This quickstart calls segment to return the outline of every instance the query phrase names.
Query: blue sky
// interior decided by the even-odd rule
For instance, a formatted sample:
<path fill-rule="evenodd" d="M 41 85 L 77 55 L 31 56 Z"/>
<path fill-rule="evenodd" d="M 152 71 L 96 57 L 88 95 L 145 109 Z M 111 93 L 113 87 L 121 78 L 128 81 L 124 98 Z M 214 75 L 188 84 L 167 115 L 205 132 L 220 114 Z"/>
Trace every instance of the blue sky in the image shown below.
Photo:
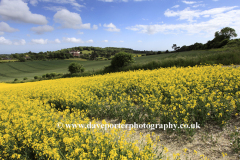
<path fill-rule="evenodd" d="M 214 38 L 214 33 L 225 27 L 231 27 L 235 29 L 237 34 L 240 36 L 240 15 L 239 0 L 204 0 L 198 1 L 176 0 L 0 0 L 0 54 L 22 53 L 32 51 L 32 52 L 51 51 L 78 46 L 113 47 L 120 47 L 131 48 L 137 50 L 172 50 L 172 45 L 176 44 L 180 46 L 193 44 L 197 42 L 204 43 Z"/>

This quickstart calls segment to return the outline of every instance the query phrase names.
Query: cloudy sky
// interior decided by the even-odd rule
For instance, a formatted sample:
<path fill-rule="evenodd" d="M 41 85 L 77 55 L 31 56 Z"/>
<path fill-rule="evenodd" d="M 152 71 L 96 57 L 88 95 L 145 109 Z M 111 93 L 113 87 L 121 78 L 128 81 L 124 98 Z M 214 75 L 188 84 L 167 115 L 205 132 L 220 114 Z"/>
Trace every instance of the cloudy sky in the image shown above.
<path fill-rule="evenodd" d="M 22 53 L 30 51 L 34 52 L 59 50 L 65 48 L 69 48 L 77 46 L 118 47 L 132 48 L 138 50 L 170 50 L 173 44 L 180 46 L 193 44 L 197 42 L 204 43 L 214 38 L 214 33 L 225 27 L 230 27 L 235 29 L 240 39 L 240 5 L 239 0 L 204 0 L 198 1 L 176 0 L 0 0 L 0 54 Z"/>

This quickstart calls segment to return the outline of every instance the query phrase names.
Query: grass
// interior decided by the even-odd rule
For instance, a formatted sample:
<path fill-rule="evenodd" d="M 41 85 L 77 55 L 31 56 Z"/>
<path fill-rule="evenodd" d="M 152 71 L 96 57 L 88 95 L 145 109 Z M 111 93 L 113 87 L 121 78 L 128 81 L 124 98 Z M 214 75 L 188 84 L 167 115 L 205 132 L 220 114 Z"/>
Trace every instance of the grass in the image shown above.
<path fill-rule="evenodd" d="M 1 63 L 13 62 L 17 62 L 19 60 L 0 60 L 0 64 Z"/>
<path fill-rule="evenodd" d="M 143 69 L 154 69 L 162 67 L 181 66 L 185 67 L 189 66 L 193 66 L 203 64 L 218 64 L 220 63 L 224 65 L 236 64 L 240 64 L 240 47 L 234 47 L 230 48 L 224 47 L 226 48 L 207 50 L 193 51 L 181 52 L 167 53 L 155 55 L 147 56 L 135 57 L 135 63 L 127 67 L 120 69 L 123 71 Z M 63 74 L 68 73 L 68 67 L 71 62 L 76 62 L 80 63 L 85 67 L 85 71 L 84 75 L 98 74 L 102 74 L 104 67 L 110 65 L 110 60 L 95 61 L 91 61 L 79 58 L 72 58 L 67 60 L 60 60 L 38 61 L 17 62 L 13 63 L 0 63 L 0 81 L 7 82 L 12 82 L 17 77 L 20 81 L 26 76 L 30 81 L 35 76 L 42 76 L 43 74 L 50 73 L 54 72 Z M 92 51 L 83 51 L 87 53 Z M 74 76 L 80 76 L 79 74 Z"/>
<path fill-rule="evenodd" d="M 80 51 L 84 54 L 89 54 L 90 52 L 90 54 L 94 51 L 82 50 L 84 51 Z"/>
<path fill-rule="evenodd" d="M 29 61 L 25 62 L 9 63 L 0 63 L 0 69 L 1 67 L 0 74 L 0 81 L 9 82 L 13 81 L 15 78 L 22 79 L 26 77 L 29 79 L 33 79 L 34 76 L 42 76 L 43 74 L 55 72 L 58 73 L 67 73 L 68 71 L 68 67 L 71 62 L 78 62 L 82 64 L 85 68 L 85 71 L 90 71 L 102 69 L 106 66 L 110 65 L 110 60 L 100 61 L 88 61 L 84 59 L 78 58 L 70 58 L 72 59 L 63 60 L 59 60 L 39 61 Z M 152 61 L 156 59 L 162 59 L 170 56 L 175 53 L 168 53 L 170 54 L 165 54 L 149 56 L 146 56 L 135 58 L 137 62 L 136 63 L 142 64 L 140 63 Z"/>
<path fill-rule="evenodd" d="M 90 71 L 102 68 L 106 65 L 110 65 L 110 61 L 82 61 L 78 59 L 73 59 L 71 60 L 60 60 L 40 61 L 31 61 L 25 62 L 5 63 L 1 63 L 0 66 L 1 70 L 0 71 L 0 81 L 5 81 L 9 82 L 14 80 L 15 78 L 22 79 L 26 77 L 29 79 L 33 79 L 34 76 L 42 76 L 43 74 L 55 72 L 58 73 L 67 73 L 68 71 L 68 67 L 71 62 L 77 62 L 81 63 L 85 67 L 86 71 Z"/>

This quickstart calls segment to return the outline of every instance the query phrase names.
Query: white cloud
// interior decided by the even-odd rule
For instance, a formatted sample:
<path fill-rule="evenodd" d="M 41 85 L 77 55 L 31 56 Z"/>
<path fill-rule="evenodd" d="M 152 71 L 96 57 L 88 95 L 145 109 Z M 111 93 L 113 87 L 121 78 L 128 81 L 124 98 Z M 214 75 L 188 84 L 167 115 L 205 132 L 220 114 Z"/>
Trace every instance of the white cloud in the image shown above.
<path fill-rule="evenodd" d="M 91 43 L 95 42 L 91 39 L 87 41 L 85 42 L 87 43 Z"/>
<path fill-rule="evenodd" d="M 26 1 L 30 1 L 30 4 L 34 5 L 35 6 L 36 6 L 38 2 L 48 2 L 53 3 L 64 4 L 68 4 L 72 5 L 75 9 L 77 9 L 81 7 L 86 7 L 84 5 L 80 5 L 80 4 L 75 1 L 77 0 L 23 0 Z"/>
<path fill-rule="evenodd" d="M 11 40 L 7 39 L 4 38 L 6 37 L 0 37 L 0 44 L 7 45 L 13 45 L 11 44 L 16 45 L 25 45 L 26 43 L 27 42 L 23 39 L 19 40 L 13 40 L 13 43 Z"/>
<path fill-rule="evenodd" d="M 79 29 L 90 29 L 90 23 L 84 24 L 82 24 L 82 20 L 79 14 L 72 12 L 69 11 L 65 9 L 61 9 L 63 10 L 57 12 L 54 16 L 54 20 L 56 23 L 60 23 L 62 28 L 66 28 Z"/>
<path fill-rule="evenodd" d="M 61 43 L 62 42 L 58 39 L 54 39 L 56 40 L 53 42 L 57 43 Z"/>
<path fill-rule="evenodd" d="M 113 32 L 118 32 L 121 30 L 117 28 L 116 27 L 113 23 L 111 23 L 107 25 L 107 24 L 102 25 L 107 28 L 109 29 L 105 29 L 106 31 Z"/>
<path fill-rule="evenodd" d="M 178 16 L 180 20 L 187 20 L 192 22 L 193 20 L 193 18 L 199 18 L 201 16 L 208 15 L 212 15 L 212 16 L 223 13 L 223 12 L 231 10 L 237 7 L 238 6 L 234 6 L 232 7 L 226 7 L 216 8 L 208 10 L 201 11 L 199 10 L 192 10 L 188 7 L 185 9 L 181 11 L 175 11 L 167 9 L 164 14 L 167 17 L 174 17 Z"/>
<path fill-rule="evenodd" d="M 20 0 L 2 0 L 0 3 L 0 15 L 1 19 L 8 20 L 12 20 L 18 22 L 31 23 L 35 24 L 44 25 L 48 23 L 48 22 L 45 16 L 39 14 L 35 14 L 31 13 L 27 4 Z"/>
<path fill-rule="evenodd" d="M 44 9 L 56 12 L 61 10 L 66 9 L 65 7 L 61 6 L 44 6 Z"/>
<path fill-rule="evenodd" d="M 3 22 L 0 22 L 0 31 L 3 35 L 5 31 L 6 32 L 15 32 L 20 30 L 10 27 L 7 23 Z M 1 35 L 1 34 L 0 33 L 0 35 Z"/>
<path fill-rule="evenodd" d="M 198 4 L 196 5 L 191 6 L 195 8 L 198 7 L 205 7 L 205 4 Z"/>
<path fill-rule="evenodd" d="M 137 42 L 141 43 L 143 41 L 139 40 Z"/>
<path fill-rule="evenodd" d="M 43 40 L 45 39 L 33 39 L 30 41 L 34 44 L 47 44 L 48 43 L 48 39 Z"/>
<path fill-rule="evenodd" d="M 237 33 L 239 31 L 238 27 L 239 29 L 240 23 L 240 10 L 235 10 L 229 11 L 225 13 L 217 12 L 219 14 L 214 14 L 212 13 L 217 13 L 215 12 L 219 10 L 214 10 L 209 10 L 204 12 L 204 15 L 211 14 L 213 15 L 212 16 L 210 20 L 204 22 L 196 23 L 187 23 L 177 24 L 149 25 L 137 25 L 130 27 L 125 28 L 127 29 L 137 31 L 140 33 L 153 34 L 159 33 L 159 32 L 164 34 L 173 33 L 180 33 L 184 31 L 190 34 L 197 34 L 202 33 L 206 35 L 206 36 L 209 35 L 213 36 L 214 33 L 224 27 L 228 26 L 235 29 Z"/>
<path fill-rule="evenodd" d="M 34 6 L 36 6 L 38 3 L 38 1 L 36 0 L 30 0 L 30 4 Z"/>
<path fill-rule="evenodd" d="M 99 27 L 101 27 L 101 23 L 99 23 Z"/>
<path fill-rule="evenodd" d="M 183 3 L 188 4 L 194 4 L 198 2 L 194 1 L 184 1 L 186 0 L 182 1 Z"/>
<path fill-rule="evenodd" d="M 84 34 L 84 32 L 78 31 L 77 34 Z"/>
<path fill-rule="evenodd" d="M 4 33 L 5 32 L 1 32 L 0 30 L 0 35 L 3 35 Z"/>
<path fill-rule="evenodd" d="M 25 45 L 26 43 L 27 42 L 23 39 L 19 40 L 16 40 L 12 43 L 15 45 Z"/>
<path fill-rule="evenodd" d="M 93 30 L 97 30 L 98 28 L 98 26 L 97 25 L 93 25 Z"/>
<path fill-rule="evenodd" d="M 0 44 L 11 45 L 13 43 L 9 40 L 4 38 L 5 37 L 0 37 Z"/>
<path fill-rule="evenodd" d="M 122 43 L 125 41 L 120 41 Z"/>
<path fill-rule="evenodd" d="M 181 5 L 176 5 L 172 7 L 170 8 L 177 8 Z"/>
<path fill-rule="evenodd" d="M 62 42 L 58 39 L 54 39 L 56 40 L 46 40 L 48 41 L 44 40 L 46 41 L 44 44 L 58 44 Z M 39 44 L 43 44 L 44 43 L 42 42 L 37 43 Z"/>
<path fill-rule="evenodd" d="M 107 43 L 108 41 L 109 40 L 104 40 L 101 42 L 103 42 Z"/>
<path fill-rule="evenodd" d="M 37 34 L 43 34 L 45 32 L 50 32 L 54 30 L 54 27 L 48 25 L 44 25 L 44 26 L 33 27 L 32 26 L 31 31 L 33 31 Z"/>
<path fill-rule="evenodd" d="M 68 38 L 64 37 L 63 40 L 65 42 L 78 43 L 83 43 L 85 42 L 80 39 L 76 39 L 75 37 L 71 38 Z"/>

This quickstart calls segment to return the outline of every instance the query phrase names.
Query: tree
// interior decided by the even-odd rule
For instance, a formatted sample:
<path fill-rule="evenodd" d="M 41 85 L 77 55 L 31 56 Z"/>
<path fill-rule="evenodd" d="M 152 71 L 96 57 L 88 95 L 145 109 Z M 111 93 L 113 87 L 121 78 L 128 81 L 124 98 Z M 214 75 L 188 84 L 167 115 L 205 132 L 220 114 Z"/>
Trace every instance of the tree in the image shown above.
<path fill-rule="evenodd" d="M 133 55 L 125 52 L 120 52 L 116 54 L 113 58 L 111 62 L 111 66 L 114 68 L 118 68 L 126 66 L 131 63 L 134 63 L 134 60 Z"/>
<path fill-rule="evenodd" d="M 220 42 L 221 41 L 224 39 L 229 39 L 233 37 L 237 37 L 236 31 L 232 28 L 228 27 L 224 27 L 226 28 L 221 29 L 220 33 L 219 31 L 215 32 L 215 39 L 217 39 L 221 37 L 221 38 Z"/>
<path fill-rule="evenodd" d="M 83 65 L 78 64 L 80 63 L 73 62 L 69 65 L 68 69 L 71 74 L 76 73 L 84 72 L 85 68 L 84 69 Z"/>
<path fill-rule="evenodd" d="M 97 52 L 94 50 L 94 53 L 93 51 L 90 57 L 91 60 L 95 60 L 97 56 L 98 57 L 99 56 Z"/>
<path fill-rule="evenodd" d="M 172 48 L 176 51 L 180 49 L 181 48 L 176 46 L 178 45 L 174 44 L 173 44 Z"/>

